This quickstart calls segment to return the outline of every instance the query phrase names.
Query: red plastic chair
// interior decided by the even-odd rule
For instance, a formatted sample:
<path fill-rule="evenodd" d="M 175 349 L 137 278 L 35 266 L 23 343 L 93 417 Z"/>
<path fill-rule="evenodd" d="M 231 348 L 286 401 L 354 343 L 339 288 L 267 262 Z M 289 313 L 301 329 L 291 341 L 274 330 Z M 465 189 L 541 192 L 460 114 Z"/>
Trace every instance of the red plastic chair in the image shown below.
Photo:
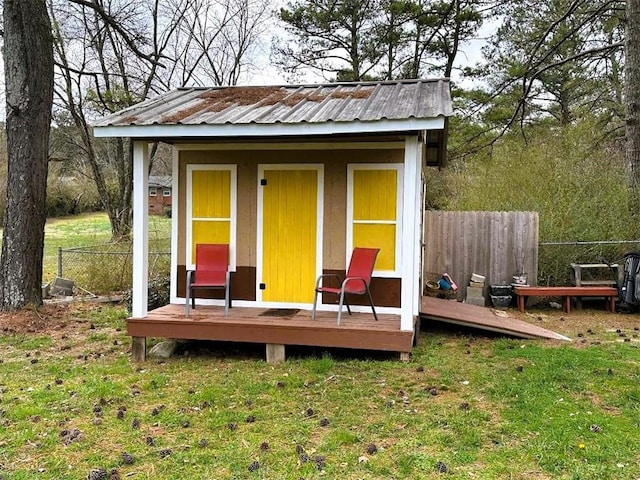
<path fill-rule="evenodd" d="M 228 314 L 228 310 L 231 306 L 230 289 L 229 254 L 229 244 L 196 244 L 196 254 L 195 271 L 191 270 L 187 271 L 185 315 L 189 317 L 189 301 L 191 297 L 192 306 L 195 310 L 195 290 L 206 289 L 224 289 L 225 293 L 225 318 Z"/>
<path fill-rule="evenodd" d="M 375 263 L 379 250 L 375 248 L 359 248 L 354 248 L 346 275 L 339 288 L 321 286 L 324 277 L 335 277 L 340 283 L 340 279 L 337 275 L 329 274 L 321 275 L 316 282 L 314 302 L 313 306 L 312 319 L 315 319 L 318 294 L 327 293 L 339 295 L 339 309 L 338 313 L 337 324 L 340 325 L 343 303 L 346 307 L 350 316 L 351 312 L 349 304 L 345 297 L 345 294 L 361 295 L 367 294 L 376 322 L 378 320 L 371 294 L 369 288 Z"/>

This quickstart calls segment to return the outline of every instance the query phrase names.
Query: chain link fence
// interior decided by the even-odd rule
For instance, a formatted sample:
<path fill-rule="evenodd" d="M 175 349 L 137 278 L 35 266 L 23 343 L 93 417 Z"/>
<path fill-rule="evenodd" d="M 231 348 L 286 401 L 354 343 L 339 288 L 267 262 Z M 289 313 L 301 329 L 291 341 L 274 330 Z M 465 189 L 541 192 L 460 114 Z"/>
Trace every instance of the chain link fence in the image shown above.
<path fill-rule="evenodd" d="M 624 267 L 620 262 L 624 254 L 630 251 L 640 251 L 640 240 L 631 240 L 629 241 L 585 241 L 563 242 L 545 242 L 539 243 L 538 260 L 538 285 L 558 286 L 565 285 L 571 285 L 572 277 L 570 263 L 587 264 L 618 263 L 621 272 Z M 596 269 L 592 271 L 585 271 L 585 275 L 591 275 L 595 278 L 583 278 L 587 280 L 608 279 L 614 280 L 613 272 L 602 269 Z"/>
<path fill-rule="evenodd" d="M 73 280 L 77 287 L 93 294 L 103 294 L 113 292 L 121 292 L 131 288 L 132 280 L 132 242 L 118 242 L 98 245 L 68 248 L 59 248 L 57 272 L 58 277 Z M 149 259 L 149 281 L 169 278 L 170 273 L 170 239 L 155 240 L 150 246 Z"/>
<path fill-rule="evenodd" d="M 124 291 L 131 288 L 132 276 L 132 243 L 119 243 L 59 249 L 57 275 L 74 281 L 76 286 L 95 294 Z M 631 251 L 640 251 L 640 240 L 628 241 L 599 241 L 545 242 L 539 243 L 538 260 L 538 285 L 570 285 L 572 281 L 570 263 L 601 263 L 605 261 L 611 263 L 619 262 L 625 253 Z M 149 282 L 167 279 L 170 274 L 170 239 L 155 240 L 150 246 L 149 259 Z M 585 273 L 613 279 L 613 273 L 600 270 Z"/>

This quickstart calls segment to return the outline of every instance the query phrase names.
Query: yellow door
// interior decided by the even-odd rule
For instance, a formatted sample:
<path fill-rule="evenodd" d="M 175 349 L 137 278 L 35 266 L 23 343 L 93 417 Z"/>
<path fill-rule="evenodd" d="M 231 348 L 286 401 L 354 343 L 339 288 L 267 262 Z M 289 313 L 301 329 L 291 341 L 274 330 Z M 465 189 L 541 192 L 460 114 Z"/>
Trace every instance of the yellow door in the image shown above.
<path fill-rule="evenodd" d="M 301 303 L 311 303 L 313 299 L 316 271 L 318 205 L 317 204 L 318 172 L 314 170 L 265 170 L 261 187 L 263 196 L 262 272 L 262 300 L 268 302 Z"/>

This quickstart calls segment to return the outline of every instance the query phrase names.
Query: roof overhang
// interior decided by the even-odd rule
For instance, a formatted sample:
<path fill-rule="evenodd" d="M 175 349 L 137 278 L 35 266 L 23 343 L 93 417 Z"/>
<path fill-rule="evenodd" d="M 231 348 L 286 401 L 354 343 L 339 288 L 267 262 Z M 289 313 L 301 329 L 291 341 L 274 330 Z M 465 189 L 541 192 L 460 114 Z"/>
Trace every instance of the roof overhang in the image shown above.
<path fill-rule="evenodd" d="M 418 119 L 414 118 L 394 120 L 380 120 L 373 122 L 333 122 L 317 123 L 229 124 L 202 124 L 194 125 L 178 124 L 164 125 L 160 124 L 148 125 L 118 125 L 98 126 L 94 127 L 94 137 L 110 137 L 151 138 L 159 139 L 166 138 L 207 138 L 230 137 L 269 137 L 292 136 L 297 137 L 323 135 L 336 135 L 351 134 L 415 132 L 444 129 L 445 123 L 445 117 Z"/>

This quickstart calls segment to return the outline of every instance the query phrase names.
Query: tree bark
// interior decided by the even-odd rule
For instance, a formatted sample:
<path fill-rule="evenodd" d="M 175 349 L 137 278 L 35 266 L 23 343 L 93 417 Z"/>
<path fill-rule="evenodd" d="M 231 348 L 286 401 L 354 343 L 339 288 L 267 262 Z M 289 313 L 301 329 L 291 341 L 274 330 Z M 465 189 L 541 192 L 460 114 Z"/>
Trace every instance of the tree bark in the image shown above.
<path fill-rule="evenodd" d="M 0 307 L 4 310 L 17 309 L 29 304 L 41 305 L 42 262 L 44 242 L 45 209 L 49 140 L 53 95 L 53 56 L 51 27 L 44 0 L 4 0 L 4 59 L 6 92 L 8 168 L 7 204 L 3 222 L 3 240 L 0 261 Z"/>
<path fill-rule="evenodd" d="M 626 158 L 629 170 L 631 194 L 631 212 L 640 212 L 640 0 L 626 0 L 626 28 L 625 51 L 625 96 L 626 118 Z"/>

